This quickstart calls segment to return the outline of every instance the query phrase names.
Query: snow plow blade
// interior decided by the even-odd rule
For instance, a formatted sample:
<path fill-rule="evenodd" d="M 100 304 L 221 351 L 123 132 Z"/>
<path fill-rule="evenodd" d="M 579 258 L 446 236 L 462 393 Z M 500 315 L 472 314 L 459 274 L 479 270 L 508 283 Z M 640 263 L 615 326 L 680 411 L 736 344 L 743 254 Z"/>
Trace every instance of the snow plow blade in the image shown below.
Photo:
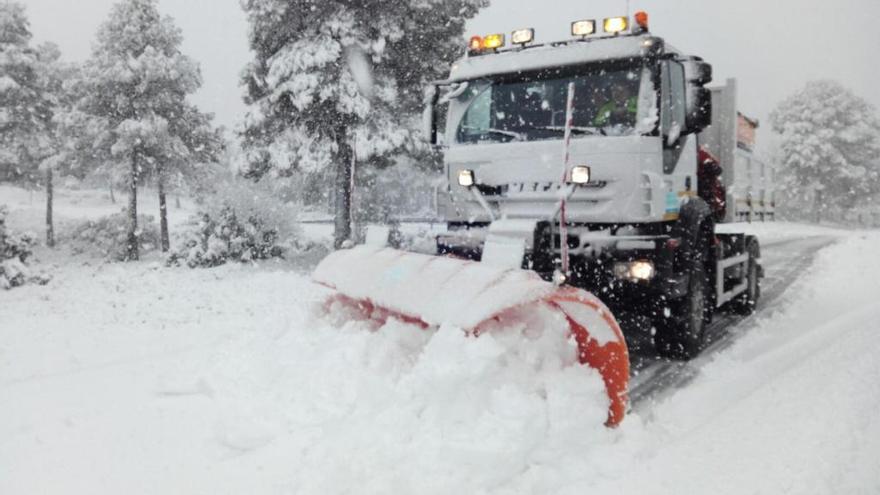
<path fill-rule="evenodd" d="M 628 350 L 621 330 L 611 313 L 599 299 L 585 291 L 569 287 L 556 287 L 530 271 L 498 268 L 477 262 L 411 253 L 385 248 L 360 246 L 353 249 L 334 252 L 320 263 L 312 276 L 316 282 L 334 290 L 324 308 L 337 303 L 355 311 L 359 316 L 382 323 L 392 317 L 425 328 L 453 325 L 476 337 L 485 332 L 516 326 L 521 328 L 538 325 L 540 331 L 557 331 L 576 341 L 579 363 L 595 369 L 601 374 L 610 403 L 606 425 L 612 427 L 621 423 L 626 411 L 629 370 Z"/>

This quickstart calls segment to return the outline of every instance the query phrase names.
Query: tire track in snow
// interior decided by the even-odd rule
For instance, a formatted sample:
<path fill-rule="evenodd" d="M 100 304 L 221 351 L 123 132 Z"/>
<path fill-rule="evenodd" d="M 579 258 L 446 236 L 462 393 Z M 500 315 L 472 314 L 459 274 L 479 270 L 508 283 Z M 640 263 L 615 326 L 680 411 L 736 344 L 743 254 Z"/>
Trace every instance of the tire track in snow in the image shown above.
<path fill-rule="evenodd" d="M 788 289 L 814 261 L 817 252 L 835 242 L 834 237 L 809 237 L 789 239 L 762 245 L 762 260 L 766 276 L 762 283 L 762 295 L 755 314 L 745 317 L 720 312 L 706 330 L 707 334 L 706 343 L 700 356 L 688 362 L 670 360 L 659 355 L 643 342 L 631 356 L 634 373 L 630 390 L 630 402 L 632 411 L 643 413 L 649 411 L 652 404 L 685 386 L 700 374 L 701 368 L 734 343 L 754 326 L 756 320 L 780 309 L 777 304 Z"/>

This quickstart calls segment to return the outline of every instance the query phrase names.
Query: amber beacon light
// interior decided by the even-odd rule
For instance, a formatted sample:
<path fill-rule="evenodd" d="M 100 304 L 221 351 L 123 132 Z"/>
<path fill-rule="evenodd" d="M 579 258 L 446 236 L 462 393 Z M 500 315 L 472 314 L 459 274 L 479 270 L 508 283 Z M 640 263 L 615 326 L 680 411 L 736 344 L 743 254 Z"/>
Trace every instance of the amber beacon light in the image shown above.
<path fill-rule="evenodd" d="M 649 32 L 649 17 L 647 13 L 643 11 L 639 11 L 634 15 L 635 27 L 634 31 L 641 33 L 642 32 Z"/>

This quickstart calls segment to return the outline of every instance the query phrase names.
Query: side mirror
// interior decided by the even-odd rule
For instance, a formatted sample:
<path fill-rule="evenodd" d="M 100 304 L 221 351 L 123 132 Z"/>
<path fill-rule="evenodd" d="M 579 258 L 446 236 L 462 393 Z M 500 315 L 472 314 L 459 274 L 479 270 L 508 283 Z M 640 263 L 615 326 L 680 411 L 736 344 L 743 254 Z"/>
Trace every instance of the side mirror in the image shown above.
<path fill-rule="evenodd" d="M 703 86 L 712 82 L 713 78 L 713 70 L 712 65 L 704 61 L 698 57 L 689 57 L 678 61 L 684 66 L 686 82 L 695 86 Z"/>
<path fill-rule="evenodd" d="M 712 95 L 711 90 L 701 87 L 688 87 L 686 115 L 686 120 L 685 124 L 689 133 L 699 133 L 712 124 Z"/>
<path fill-rule="evenodd" d="M 684 68 L 687 93 L 685 126 L 688 134 L 693 133 L 699 133 L 711 124 L 712 116 L 712 100 L 711 91 L 703 87 L 713 81 L 713 67 L 698 57 L 687 57 L 679 61 Z"/>

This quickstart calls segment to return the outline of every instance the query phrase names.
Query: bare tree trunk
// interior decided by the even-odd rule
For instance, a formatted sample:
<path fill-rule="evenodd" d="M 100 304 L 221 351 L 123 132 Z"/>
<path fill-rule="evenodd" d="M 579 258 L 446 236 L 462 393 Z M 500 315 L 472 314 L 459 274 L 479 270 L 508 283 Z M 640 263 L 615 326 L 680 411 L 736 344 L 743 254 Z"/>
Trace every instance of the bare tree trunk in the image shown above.
<path fill-rule="evenodd" d="M 112 179 L 108 181 L 110 197 L 111 202 L 114 204 L 116 203 L 116 200 L 114 192 L 113 184 Z"/>
<path fill-rule="evenodd" d="M 46 216 L 46 238 L 47 246 L 51 248 L 55 247 L 55 240 L 53 216 L 53 202 L 54 198 L 53 175 L 53 171 L 51 167 L 48 167 L 46 173 L 46 189 L 47 193 Z"/>
<path fill-rule="evenodd" d="M 338 149 L 338 153 L 336 157 L 337 164 L 336 185 L 335 228 L 334 245 L 336 249 L 340 249 L 345 241 L 351 238 L 351 224 L 352 216 L 351 207 L 352 157 L 353 151 L 346 135 L 346 129 L 343 127 L 337 130 L 336 138 Z"/>
<path fill-rule="evenodd" d="M 157 172 L 158 194 L 159 199 L 160 221 L 160 229 L 161 249 L 163 253 L 169 251 L 170 247 L 169 232 L 168 227 L 166 195 L 164 185 L 164 179 L 161 167 Z"/>
<path fill-rule="evenodd" d="M 815 197 L 815 203 L 814 207 L 816 216 L 815 223 L 817 224 L 821 223 L 822 219 L 822 190 L 816 190 Z"/>
<path fill-rule="evenodd" d="M 138 178 L 139 174 L 137 157 L 134 155 L 131 161 L 131 167 L 129 185 L 129 202 L 128 207 L 129 223 L 127 237 L 126 256 L 125 261 L 134 261 L 139 259 L 139 250 L 137 208 L 137 194 Z"/>

